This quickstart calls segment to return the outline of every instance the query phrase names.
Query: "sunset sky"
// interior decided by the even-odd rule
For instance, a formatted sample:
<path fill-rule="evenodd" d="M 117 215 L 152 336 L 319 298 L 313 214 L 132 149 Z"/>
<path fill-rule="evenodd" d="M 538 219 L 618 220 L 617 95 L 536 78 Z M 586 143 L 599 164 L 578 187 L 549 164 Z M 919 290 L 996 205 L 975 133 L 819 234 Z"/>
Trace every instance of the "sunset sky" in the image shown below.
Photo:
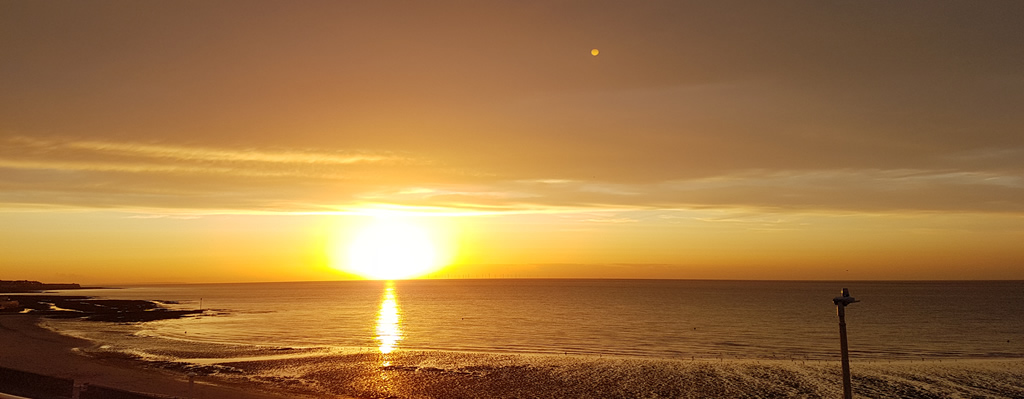
<path fill-rule="evenodd" d="M 0 1 L 0 279 L 103 283 L 331 280 L 354 278 L 342 265 L 355 238 L 379 218 L 402 219 L 428 235 L 447 266 L 428 275 L 435 278 L 520 277 L 758 279 L 1024 279 L 1024 1 L 662 1 L 658 2 L 544 1 L 322 1 Z"/>

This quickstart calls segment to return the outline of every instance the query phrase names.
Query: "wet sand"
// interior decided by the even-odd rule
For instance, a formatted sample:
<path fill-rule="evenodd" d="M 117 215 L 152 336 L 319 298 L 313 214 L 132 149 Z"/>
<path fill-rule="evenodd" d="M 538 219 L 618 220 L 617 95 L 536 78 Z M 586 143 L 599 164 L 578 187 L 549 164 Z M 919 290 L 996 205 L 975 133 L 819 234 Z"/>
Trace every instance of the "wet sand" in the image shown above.
<path fill-rule="evenodd" d="M 71 379 L 96 385 L 144 393 L 188 398 L 188 377 L 183 373 L 147 367 L 146 362 L 125 358 L 112 357 L 100 358 L 85 356 L 77 348 L 87 348 L 94 345 L 88 341 L 62 335 L 35 325 L 40 317 L 27 315 L 7 314 L 0 317 L 0 366 L 51 376 Z M 292 398 L 296 395 L 282 392 L 262 392 L 253 387 L 232 384 L 207 377 L 197 377 L 193 392 L 194 398 L 251 399 L 269 399 Z"/>
<path fill-rule="evenodd" d="M 355 353 L 294 352 L 277 356 L 250 357 L 246 359 L 208 359 L 212 375 L 199 376 L 195 398 L 447 398 L 707 398 L 730 397 L 761 398 L 834 398 L 842 395 L 838 361 L 677 359 L 624 358 L 618 357 L 503 354 L 403 350 L 388 354 L 368 350 Z M 177 362 L 146 362 L 93 347 L 90 341 L 64 336 L 37 326 L 38 317 L 22 315 L 2 315 L 0 319 L 0 366 L 78 380 L 121 389 L 187 398 L 186 364 Z M 852 361 L 854 392 L 859 397 L 888 398 L 926 398 L 947 397 L 1024 398 L 1024 359 L 952 359 L 917 361 Z M 189 348 L 179 341 L 174 347 L 179 359 L 188 359 Z"/>
<path fill-rule="evenodd" d="M 363 397 L 428 398 L 664 398 L 833 398 L 842 396 L 839 361 L 746 360 L 614 358 L 593 356 L 511 355 L 425 351 L 401 351 L 387 355 L 372 353 L 328 356 L 322 359 L 305 358 L 300 361 L 276 361 L 240 363 L 231 365 L 243 370 L 273 369 L 289 371 L 294 378 L 307 381 L 326 395 L 350 395 Z M 962 359 L 894 362 L 854 362 L 854 390 L 857 397 L 890 398 L 1024 398 L 1024 359 Z"/>

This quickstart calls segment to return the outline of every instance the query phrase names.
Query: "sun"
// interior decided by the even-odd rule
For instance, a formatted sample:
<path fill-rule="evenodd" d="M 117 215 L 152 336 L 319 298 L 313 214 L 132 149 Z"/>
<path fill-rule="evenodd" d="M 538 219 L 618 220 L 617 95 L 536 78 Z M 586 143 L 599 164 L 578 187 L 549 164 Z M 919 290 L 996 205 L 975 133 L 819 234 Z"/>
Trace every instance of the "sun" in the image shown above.
<path fill-rule="evenodd" d="M 368 279 L 383 280 L 391 280 L 415 278 L 430 273 L 442 266 L 442 258 L 437 246 L 426 228 L 407 220 L 396 218 L 378 218 L 357 232 L 347 249 L 347 260 L 345 270 Z"/>

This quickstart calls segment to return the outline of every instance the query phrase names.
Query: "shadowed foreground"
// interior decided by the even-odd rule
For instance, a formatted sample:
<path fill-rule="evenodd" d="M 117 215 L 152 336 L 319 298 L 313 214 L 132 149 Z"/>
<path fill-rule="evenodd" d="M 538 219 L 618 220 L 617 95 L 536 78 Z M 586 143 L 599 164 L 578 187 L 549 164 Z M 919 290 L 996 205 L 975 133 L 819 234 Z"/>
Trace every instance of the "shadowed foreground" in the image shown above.
<path fill-rule="evenodd" d="M 120 356 L 111 356 L 102 352 L 93 352 L 98 348 L 92 342 L 55 333 L 35 325 L 39 320 L 37 316 L 10 314 L 0 315 L 0 366 L 26 372 L 123 390 L 167 397 L 188 397 L 189 387 L 186 374 L 149 366 L 148 363 Z M 293 397 L 289 395 L 265 393 L 262 388 L 255 389 L 249 384 L 234 386 L 228 381 L 199 380 L 193 390 L 195 398 L 242 399 L 267 399 Z M 36 387 L 59 396 L 68 384 L 58 382 L 54 385 Z M 0 380 L 0 392 L 9 392 L 10 387 L 19 383 L 6 384 Z"/>
<path fill-rule="evenodd" d="M 354 397 L 359 398 L 707 398 L 731 397 L 746 398 L 832 398 L 841 396 L 839 362 L 691 359 L 671 360 L 577 356 L 464 353 L 436 351 L 403 351 L 387 354 L 367 350 L 342 352 L 316 349 L 273 350 L 239 347 L 232 352 L 237 358 L 209 359 L 211 353 L 227 353 L 220 348 L 192 347 L 181 341 L 168 342 L 161 350 L 152 350 L 143 358 L 105 348 L 81 339 L 63 336 L 35 325 L 37 318 L 23 315 L 0 316 L 0 366 L 77 380 L 120 389 L 178 397 L 187 397 L 187 373 L 197 373 L 196 398 Z M 881 398 L 1024 398 L 1024 359 L 943 360 L 886 362 L 859 362 L 853 359 L 854 391 L 857 396 Z"/>
<path fill-rule="evenodd" d="M 406 352 L 383 359 L 380 354 L 352 354 L 267 362 L 251 362 L 228 364 L 242 375 L 273 370 L 278 376 L 301 382 L 312 393 L 363 397 L 504 398 L 708 398 L 732 397 L 749 398 L 842 397 L 839 362 L 806 363 L 786 361 L 651 360 L 509 355 L 464 354 L 435 352 Z M 990 360 L 952 361 L 942 361 L 854 364 L 854 390 L 858 396 L 882 398 L 1024 397 L 1024 360 Z"/>

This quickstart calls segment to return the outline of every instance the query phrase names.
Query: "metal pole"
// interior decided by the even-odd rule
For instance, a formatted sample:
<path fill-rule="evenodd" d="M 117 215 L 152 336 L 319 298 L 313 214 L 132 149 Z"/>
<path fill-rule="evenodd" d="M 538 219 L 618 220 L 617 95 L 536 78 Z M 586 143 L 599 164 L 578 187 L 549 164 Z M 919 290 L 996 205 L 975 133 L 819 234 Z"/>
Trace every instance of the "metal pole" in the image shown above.
<path fill-rule="evenodd" d="M 849 295 L 849 289 L 843 288 L 839 297 L 835 297 L 833 301 L 837 308 L 839 323 L 841 350 L 841 362 L 843 378 L 844 399 L 852 399 L 852 388 L 850 371 L 849 366 L 848 343 L 845 316 L 845 306 L 859 301 Z"/>
<path fill-rule="evenodd" d="M 845 318 L 845 304 L 837 305 L 838 311 L 841 351 L 841 360 L 843 380 L 844 399 L 852 399 L 852 387 L 850 370 L 849 365 L 848 347 L 847 332 Z"/>

